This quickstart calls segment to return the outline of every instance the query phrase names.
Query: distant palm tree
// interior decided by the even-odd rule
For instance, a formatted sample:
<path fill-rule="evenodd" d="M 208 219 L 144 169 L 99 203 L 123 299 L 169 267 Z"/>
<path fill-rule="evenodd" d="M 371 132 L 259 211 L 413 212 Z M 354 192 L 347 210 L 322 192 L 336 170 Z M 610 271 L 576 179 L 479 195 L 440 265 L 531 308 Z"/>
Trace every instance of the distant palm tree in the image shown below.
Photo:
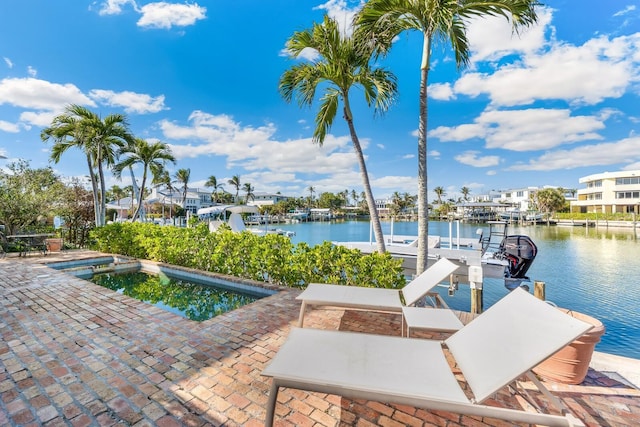
<path fill-rule="evenodd" d="M 351 37 L 342 32 L 335 20 L 326 16 L 321 24 L 314 24 L 311 29 L 295 32 L 288 40 L 286 46 L 292 57 L 297 57 L 303 50 L 310 49 L 314 50 L 321 56 L 316 60 L 295 65 L 284 73 L 280 79 L 279 88 L 284 99 L 289 102 L 295 97 L 301 106 L 310 106 L 314 101 L 316 89 L 320 86 L 324 92 L 315 121 L 316 126 L 312 138 L 313 142 L 322 145 L 337 113 L 340 101 L 343 105 L 342 115 L 347 123 L 356 156 L 358 160 L 370 216 L 376 239 L 378 252 L 385 252 L 385 243 L 360 141 L 356 133 L 349 95 L 350 90 L 355 86 L 361 86 L 368 106 L 374 105 L 376 112 L 381 113 L 385 112 L 394 100 L 397 92 L 396 77 L 390 72 L 381 68 L 372 68 L 370 64 L 372 52 L 369 40 Z"/>
<path fill-rule="evenodd" d="M 173 187 L 169 173 L 166 169 L 162 168 L 164 169 L 157 174 L 153 176 L 152 181 L 152 185 L 159 187 L 164 185 L 170 193 L 169 218 L 172 218 L 173 196 L 174 187 Z M 165 200 L 163 199 L 162 203 L 164 208 Z"/>
<path fill-rule="evenodd" d="M 352 189 L 351 193 L 351 197 L 353 201 L 353 206 L 357 206 L 358 204 L 358 194 L 355 189 Z"/>
<path fill-rule="evenodd" d="M 124 197 L 126 194 L 122 188 L 117 185 L 113 185 L 110 189 L 108 193 L 110 193 L 112 198 L 112 199 L 117 201 L 118 207 L 120 204 L 120 199 Z"/>
<path fill-rule="evenodd" d="M 427 98 L 428 76 L 431 65 L 432 44 L 436 42 L 451 43 L 458 67 L 462 68 L 468 65 L 470 56 L 470 49 L 467 37 L 467 26 L 470 19 L 479 16 L 503 16 L 512 19 L 514 30 L 531 25 L 537 21 L 536 6 L 538 0 L 451 0 L 429 1 L 399 0 L 368 0 L 355 18 L 357 33 L 362 32 L 360 37 L 373 43 L 378 52 L 385 54 L 389 51 L 395 39 L 404 31 L 419 31 L 423 36 L 420 86 L 419 96 L 418 155 L 418 248 L 416 274 L 420 274 L 427 267 L 428 255 L 428 233 L 427 142 Z"/>
<path fill-rule="evenodd" d="M 128 142 L 133 140 L 133 136 L 129 131 L 126 116 L 119 114 L 111 114 L 102 119 L 95 113 L 80 105 L 68 105 L 64 113 L 55 117 L 50 127 L 43 129 L 41 133 L 41 139 L 46 142 L 51 138 L 54 142 L 50 157 L 57 164 L 60 160 L 62 155 L 70 148 L 75 147 L 80 149 L 85 153 L 93 192 L 94 205 L 96 226 L 101 226 L 105 224 L 106 209 L 106 187 L 104 175 L 104 167 L 111 168 L 115 163 L 117 150 Z"/>
<path fill-rule="evenodd" d="M 174 177 L 176 183 L 181 184 L 182 188 L 182 208 L 186 210 L 186 200 L 188 189 L 188 185 L 190 178 L 190 169 L 183 169 L 176 170 Z"/>
<path fill-rule="evenodd" d="M 468 201 L 469 197 L 469 195 L 471 191 L 468 187 L 464 186 L 461 189 L 462 196 L 464 201 Z"/>
<path fill-rule="evenodd" d="M 224 190 L 223 185 L 218 183 L 217 179 L 214 175 L 210 175 L 204 186 L 208 187 L 213 188 L 212 197 L 216 203 L 218 201 L 218 197 L 217 197 L 219 189 L 220 190 Z"/>
<path fill-rule="evenodd" d="M 315 189 L 313 186 L 309 186 L 308 188 L 309 194 L 307 206 L 310 208 L 313 206 Z"/>
<path fill-rule="evenodd" d="M 440 186 L 434 188 L 434 192 L 436 195 L 438 202 L 439 205 L 443 204 L 442 203 L 442 198 L 447 195 L 444 188 Z"/>
<path fill-rule="evenodd" d="M 246 193 L 245 204 L 248 204 L 249 200 L 255 200 L 254 187 L 249 183 L 244 183 L 243 185 L 243 189 Z"/>
<path fill-rule="evenodd" d="M 122 148 L 118 154 L 126 158 L 114 166 L 114 174 L 119 178 L 124 168 L 130 168 L 136 164 L 142 165 L 142 179 L 139 191 L 137 203 L 137 207 L 131 219 L 132 223 L 141 212 L 143 199 L 149 170 L 153 177 L 159 175 L 164 169 L 165 162 L 169 161 L 175 163 L 176 160 L 167 144 L 162 142 L 156 142 L 150 143 L 145 140 L 137 137 L 133 142 Z"/>
<path fill-rule="evenodd" d="M 241 186 L 241 184 L 240 175 L 234 175 L 233 177 L 229 179 L 227 183 L 235 188 L 236 190 L 234 201 L 236 203 L 238 203 L 238 197 Z"/>
<path fill-rule="evenodd" d="M 399 192 L 398 193 L 397 191 L 392 194 L 391 198 L 391 202 L 390 211 L 391 216 L 395 217 L 401 212 L 402 208 L 402 198 Z"/>

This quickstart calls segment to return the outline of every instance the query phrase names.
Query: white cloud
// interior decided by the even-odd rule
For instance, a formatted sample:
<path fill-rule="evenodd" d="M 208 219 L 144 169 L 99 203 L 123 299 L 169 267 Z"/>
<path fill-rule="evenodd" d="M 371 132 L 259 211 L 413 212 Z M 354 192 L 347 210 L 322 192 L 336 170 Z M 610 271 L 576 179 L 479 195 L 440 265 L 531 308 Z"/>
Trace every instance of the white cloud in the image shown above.
<path fill-rule="evenodd" d="M 12 133 L 16 133 L 20 131 L 20 127 L 18 124 L 12 123 L 2 120 L 0 120 L 0 131 L 2 131 Z"/>
<path fill-rule="evenodd" d="M 617 17 L 622 16 L 632 12 L 636 10 L 636 6 L 634 5 L 630 5 L 625 8 L 613 14 L 615 15 L 612 16 Z"/>
<path fill-rule="evenodd" d="M 491 110 L 483 112 L 472 124 L 464 124 L 454 127 L 439 127 L 429 132 L 429 136 L 437 138 L 443 141 L 463 141 L 475 138 L 485 139 L 487 148 L 498 148 L 516 151 L 531 151 L 551 148 L 563 144 L 581 141 L 603 139 L 596 131 L 604 129 L 604 122 L 595 116 L 571 116 L 570 110 L 564 109 L 526 109 L 524 110 Z"/>
<path fill-rule="evenodd" d="M 310 173 L 309 165 L 313 165 L 313 174 L 332 174 L 342 171 L 358 170 L 358 165 L 349 136 L 336 137 L 328 134 L 322 147 L 312 143 L 311 138 L 282 141 L 277 141 L 273 139 L 277 129 L 270 123 L 260 127 L 242 126 L 227 115 L 214 115 L 199 111 L 195 111 L 189 116 L 189 126 L 182 126 L 166 120 L 160 122 L 160 127 L 165 137 L 172 140 L 189 140 L 187 144 L 170 143 L 172 150 L 177 159 L 183 158 L 213 155 L 226 157 L 229 167 L 238 166 L 255 173 L 266 169 L 278 171 L 280 173 Z M 368 142 L 363 140 L 363 146 Z"/>
<path fill-rule="evenodd" d="M 6 78 L 0 81 L 0 105 L 5 104 L 9 104 L 17 107 L 38 109 L 39 110 L 53 110 L 60 111 L 68 104 L 77 104 L 95 107 L 95 103 L 85 95 L 73 84 L 59 84 L 33 78 Z"/>
<path fill-rule="evenodd" d="M 417 181 L 415 176 L 385 176 L 371 180 L 371 184 L 373 188 L 388 189 L 396 189 L 401 188 L 405 191 L 411 194 L 417 193 Z"/>
<path fill-rule="evenodd" d="M 314 8 L 317 10 L 325 10 L 328 16 L 336 21 L 342 31 L 346 34 L 351 34 L 353 29 L 352 24 L 355 15 L 361 6 L 362 5 L 355 5 L 350 8 L 345 0 L 330 0 Z"/>
<path fill-rule="evenodd" d="M 121 13 L 123 5 L 131 4 L 135 10 L 137 10 L 137 6 L 134 0 L 108 0 L 102 3 L 102 7 L 99 11 L 99 15 L 116 15 Z"/>
<path fill-rule="evenodd" d="M 36 77 L 37 75 L 37 70 L 31 66 L 28 66 L 27 69 L 27 73 L 32 77 Z"/>
<path fill-rule="evenodd" d="M 206 8 L 195 4 L 175 4 L 164 2 L 147 3 L 140 8 L 141 16 L 136 25 L 141 27 L 165 29 L 169 29 L 175 26 L 181 27 L 193 25 L 198 21 L 206 18 Z"/>
<path fill-rule="evenodd" d="M 431 150 L 428 154 L 428 156 L 435 157 L 440 157 L 441 153 L 439 151 L 435 150 Z"/>
<path fill-rule="evenodd" d="M 13 63 L 9 58 L 5 57 L 3 57 L 3 59 L 9 69 L 13 68 Z"/>
<path fill-rule="evenodd" d="M 501 160 L 499 156 L 479 156 L 480 153 L 477 151 L 467 151 L 463 153 L 455 156 L 454 159 L 459 162 L 463 164 L 475 167 L 490 167 L 499 165 Z"/>
<path fill-rule="evenodd" d="M 624 139 L 616 142 L 604 143 L 583 146 L 568 150 L 559 150 L 545 154 L 524 164 L 517 164 L 507 169 L 509 170 L 517 170 L 546 171 L 565 169 L 572 169 L 580 167 L 616 165 L 617 164 L 628 164 L 627 167 L 640 162 L 640 137 L 633 137 Z"/>
<path fill-rule="evenodd" d="M 117 93 L 109 90 L 102 90 L 96 89 L 89 92 L 90 97 L 100 103 L 111 106 L 123 107 L 127 113 L 133 113 L 142 114 L 155 113 L 167 109 L 164 104 L 164 95 L 153 97 L 147 94 L 142 94 L 128 91 L 118 92 Z"/>
<path fill-rule="evenodd" d="M 470 43 L 471 56 L 470 60 L 473 69 L 475 63 L 482 61 L 493 61 L 514 53 L 529 54 L 535 52 L 545 45 L 545 33 L 552 19 L 552 9 L 542 7 L 537 9 L 538 23 L 530 27 L 521 29 L 519 34 L 513 34 L 511 22 L 503 17 L 484 17 L 473 19 L 468 26 L 467 36 Z"/>
<path fill-rule="evenodd" d="M 451 84 L 447 83 L 435 83 L 429 85 L 427 93 L 430 98 L 438 100 L 451 100 L 455 98 L 455 96 Z"/>
<path fill-rule="evenodd" d="M 605 36 L 592 39 L 581 46 L 555 43 L 548 51 L 524 55 L 521 62 L 503 65 L 495 72 L 491 74 L 473 72 L 464 74 L 453 86 L 454 93 L 476 97 L 483 94 L 488 95 L 494 106 L 509 106 L 530 104 L 537 100 L 564 100 L 571 103 L 596 104 L 607 98 L 617 98 L 623 95 L 630 85 L 640 78 L 640 53 L 640 33 L 628 36 L 623 36 L 611 39 Z"/>
<path fill-rule="evenodd" d="M 411 159 L 415 158 L 415 154 L 406 154 L 402 156 L 402 159 Z M 439 153 L 438 154 L 439 156 Z"/>
<path fill-rule="evenodd" d="M 21 113 L 19 118 L 20 122 L 40 127 L 45 127 L 50 126 L 53 120 L 61 111 L 57 112 L 53 111 L 38 112 L 30 111 L 26 111 Z"/>

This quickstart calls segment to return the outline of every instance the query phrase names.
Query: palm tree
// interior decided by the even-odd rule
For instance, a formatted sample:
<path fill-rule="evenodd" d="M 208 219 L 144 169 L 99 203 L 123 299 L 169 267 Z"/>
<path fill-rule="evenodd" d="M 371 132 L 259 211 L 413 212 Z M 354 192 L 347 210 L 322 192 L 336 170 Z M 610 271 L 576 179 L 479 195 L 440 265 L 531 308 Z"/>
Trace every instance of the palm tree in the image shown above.
<path fill-rule="evenodd" d="M 111 114 L 103 119 L 85 107 L 77 105 L 68 105 L 64 113 L 55 117 L 50 127 L 45 128 L 41 133 L 41 139 L 46 142 L 51 138 L 54 142 L 50 157 L 57 164 L 60 160 L 62 155 L 71 147 L 79 148 L 85 153 L 93 192 L 94 205 L 96 226 L 104 225 L 106 213 L 106 188 L 104 176 L 104 166 L 110 167 L 115 164 L 117 150 L 128 142 L 134 139 L 129 131 L 126 116 L 119 114 Z"/>
<path fill-rule="evenodd" d="M 438 203 L 440 206 L 442 203 L 442 198 L 447 195 L 444 188 L 440 186 L 438 186 L 434 188 L 434 192 L 436 195 Z"/>
<path fill-rule="evenodd" d="M 205 183 L 204 185 L 207 187 L 213 188 L 212 197 L 216 203 L 218 201 L 217 194 L 218 194 L 218 190 L 222 190 L 224 189 L 222 184 L 218 184 L 217 178 L 213 175 L 211 175 Z"/>
<path fill-rule="evenodd" d="M 353 200 L 353 206 L 357 206 L 358 204 L 358 194 L 355 189 L 352 189 L 351 193 L 351 197 Z"/>
<path fill-rule="evenodd" d="M 108 192 L 114 200 L 116 200 L 118 204 L 118 207 L 120 204 L 120 199 L 124 197 L 126 194 L 124 190 L 117 185 L 113 185 Z"/>
<path fill-rule="evenodd" d="M 469 197 L 469 195 L 471 191 L 468 187 L 464 186 L 461 189 L 461 191 L 463 198 L 464 201 L 468 201 Z"/>
<path fill-rule="evenodd" d="M 145 139 L 137 138 L 130 144 L 121 149 L 119 154 L 127 156 L 124 160 L 115 165 L 114 170 L 115 175 L 119 178 L 124 168 L 132 168 L 133 165 L 138 164 L 142 165 L 142 179 L 139 191 L 136 210 L 131 219 L 133 223 L 141 211 L 144 192 L 149 171 L 151 171 L 153 177 L 159 176 L 164 170 L 165 162 L 169 161 L 175 163 L 176 160 L 167 144 L 160 142 L 149 143 Z"/>
<path fill-rule="evenodd" d="M 246 193 L 245 204 L 248 204 L 248 202 L 251 198 L 251 200 L 255 200 L 254 187 L 249 183 L 244 183 L 243 185 L 243 189 Z"/>
<path fill-rule="evenodd" d="M 182 208 L 186 210 L 186 200 L 188 189 L 188 183 L 190 179 L 190 169 L 183 169 L 185 168 L 177 170 L 174 176 L 175 182 L 182 185 Z"/>
<path fill-rule="evenodd" d="M 284 99 L 289 103 L 295 96 L 300 106 L 310 106 L 313 102 L 319 84 L 324 91 L 315 121 L 316 126 L 312 138 L 313 142 L 322 145 L 338 111 L 339 101 L 343 103 L 343 115 L 348 125 L 353 146 L 358 160 L 367 202 L 379 252 L 385 252 L 384 238 L 370 183 L 363 152 L 356 132 L 350 103 L 349 92 L 354 86 L 361 86 L 368 106 L 374 105 L 376 112 L 382 113 L 386 111 L 395 98 L 397 92 L 396 77 L 387 70 L 370 67 L 372 50 L 366 40 L 348 36 L 341 32 L 336 21 L 326 16 L 322 24 L 314 24 L 312 29 L 296 32 L 287 42 L 287 47 L 292 57 L 296 57 L 305 49 L 314 49 L 321 56 L 318 60 L 295 65 L 284 73 L 280 79 L 279 88 Z"/>
<path fill-rule="evenodd" d="M 392 217 L 395 217 L 401 212 L 402 208 L 402 198 L 399 192 L 398 193 L 397 191 L 392 194 L 391 199 L 390 213 Z"/>
<path fill-rule="evenodd" d="M 238 204 L 238 197 L 241 186 L 240 175 L 234 175 L 233 177 L 228 180 L 228 184 L 234 187 L 236 190 L 234 202 Z"/>
<path fill-rule="evenodd" d="M 173 186 L 169 172 L 164 168 L 161 172 L 153 176 L 152 183 L 153 185 L 160 186 L 164 185 L 169 192 L 170 199 L 169 214 L 169 219 L 173 219 L 172 215 L 173 201 L 173 192 L 176 190 Z M 163 198 L 163 207 L 166 201 Z"/>
<path fill-rule="evenodd" d="M 538 20 L 535 10 L 537 0 L 442 0 L 438 1 L 418 0 L 368 0 L 355 18 L 357 29 L 366 40 L 370 40 L 380 54 L 386 54 L 391 47 L 393 39 L 403 32 L 415 30 L 423 34 L 423 41 L 419 98 L 418 153 L 418 252 L 416 274 L 420 274 L 427 267 L 428 249 L 427 126 L 427 88 L 433 42 L 451 43 L 458 67 L 463 68 L 468 65 L 470 52 L 466 26 L 470 18 L 487 15 L 511 18 L 514 30 L 533 24 Z"/>

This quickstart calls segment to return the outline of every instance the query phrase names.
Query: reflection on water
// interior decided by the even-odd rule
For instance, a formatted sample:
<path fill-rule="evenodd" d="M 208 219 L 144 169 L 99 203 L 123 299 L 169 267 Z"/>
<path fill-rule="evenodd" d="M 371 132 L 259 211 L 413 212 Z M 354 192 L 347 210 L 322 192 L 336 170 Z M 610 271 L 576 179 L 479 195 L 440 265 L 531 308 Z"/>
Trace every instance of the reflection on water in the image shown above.
<path fill-rule="evenodd" d="M 640 245 L 638 241 L 638 231 L 624 229 L 547 226 L 509 227 L 509 234 L 525 234 L 531 237 L 539 248 L 537 257 L 528 273 L 530 279 L 545 282 L 547 299 L 560 306 L 582 312 L 598 319 L 605 324 L 606 332 L 596 350 L 640 359 L 640 310 L 636 307 L 640 302 Z M 324 240 L 337 241 L 369 241 L 370 232 L 368 223 L 351 221 L 338 223 L 310 223 L 287 225 L 280 227 L 296 231 L 296 235 L 292 239 L 294 243 L 304 241 L 310 244 L 317 244 Z M 508 292 L 500 280 L 486 279 L 484 285 L 484 304 L 487 308 Z M 453 309 L 469 310 L 469 287 L 462 286 L 453 298 L 446 296 L 445 288 L 441 292 Z M 394 234 L 417 235 L 417 222 L 400 222 L 393 225 Z M 449 236 L 450 223 L 446 222 L 430 222 L 429 234 Z M 488 227 L 480 225 L 460 224 L 460 237 L 476 237 L 476 229 L 482 228 L 487 232 Z M 382 228 L 385 234 L 391 233 L 391 224 L 385 221 Z M 455 222 L 451 228 L 455 237 L 457 229 Z"/>
<path fill-rule="evenodd" d="M 164 275 L 156 276 L 141 272 L 115 274 L 111 273 L 99 274 L 95 275 L 89 280 L 94 283 L 147 303 L 195 321 L 204 321 L 254 301 L 258 298 L 236 292 L 232 292 L 211 286 L 194 283 L 168 277 Z"/>

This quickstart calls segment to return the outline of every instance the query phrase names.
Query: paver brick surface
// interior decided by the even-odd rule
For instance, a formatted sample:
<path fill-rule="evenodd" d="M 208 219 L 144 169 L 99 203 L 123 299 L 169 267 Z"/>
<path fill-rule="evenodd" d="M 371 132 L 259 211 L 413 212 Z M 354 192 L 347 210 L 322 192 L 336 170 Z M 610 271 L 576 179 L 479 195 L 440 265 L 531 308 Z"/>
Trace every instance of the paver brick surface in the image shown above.
<path fill-rule="evenodd" d="M 120 425 L 151 426 L 258 426 L 263 424 L 270 380 L 260 374 L 296 324 L 300 305 L 295 299 L 299 291 L 288 288 L 237 310 L 197 323 L 42 265 L 55 257 L 48 257 L 6 258 L 0 263 L 0 425 L 22 426 L 33 425 L 99 426 Z M 404 406 L 348 399 L 337 396 L 284 388 L 279 395 L 276 410 L 276 426 L 508 426 L 504 421 L 471 417 Z M 587 425 L 630 426 L 640 424 L 640 391 L 590 369 L 587 379 L 581 386 L 549 386 Z M 400 335 L 400 318 L 396 315 L 338 310 L 313 310 L 306 315 L 305 326 L 393 335 Z M 518 401 L 506 393 L 497 394 L 494 405 L 518 407 Z M 60 253 L 61 258 L 89 257 L 98 255 L 90 252 Z M 544 406 L 548 403 L 535 391 L 534 398 Z M 441 338 L 427 335 L 423 338 Z"/>

